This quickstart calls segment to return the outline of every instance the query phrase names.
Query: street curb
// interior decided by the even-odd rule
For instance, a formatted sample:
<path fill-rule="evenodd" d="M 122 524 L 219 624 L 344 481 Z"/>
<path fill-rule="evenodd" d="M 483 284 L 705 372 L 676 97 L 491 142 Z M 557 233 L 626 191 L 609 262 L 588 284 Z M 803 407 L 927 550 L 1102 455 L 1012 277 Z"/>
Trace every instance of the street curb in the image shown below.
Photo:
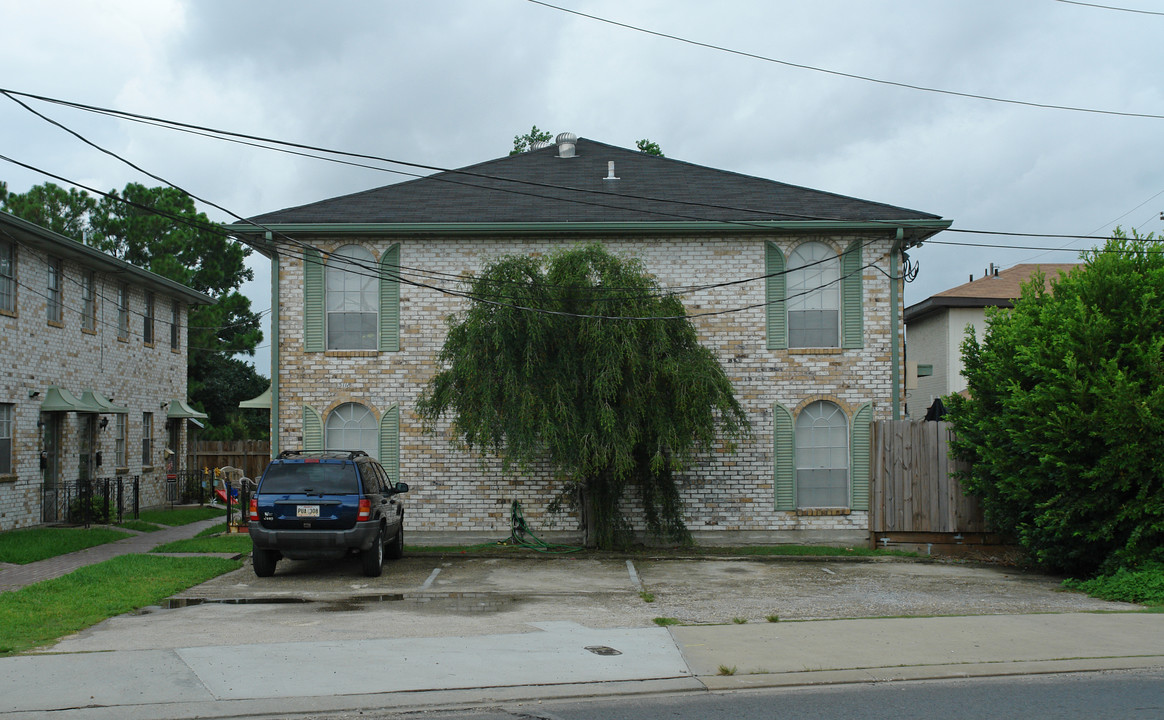
<path fill-rule="evenodd" d="M 1004 661 L 993 663 L 979 663 L 843 669 L 784 673 L 720 676 L 697 676 L 707 689 L 714 692 L 749 689 L 928 680 L 1059 674 L 1120 670 L 1164 668 L 1164 655 L 1148 656 L 1088 658 L 1030 661 Z"/>

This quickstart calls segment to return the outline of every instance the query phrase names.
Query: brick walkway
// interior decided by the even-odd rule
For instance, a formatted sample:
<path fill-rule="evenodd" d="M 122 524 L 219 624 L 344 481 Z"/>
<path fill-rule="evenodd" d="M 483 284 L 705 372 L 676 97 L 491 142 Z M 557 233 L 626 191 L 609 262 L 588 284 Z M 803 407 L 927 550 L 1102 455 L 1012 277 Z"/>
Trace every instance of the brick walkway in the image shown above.
<path fill-rule="evenodd" d="M 147 552 L 158 545 L 169 542 L 193 537 L 203 530 L 216 524 L 223 525 L 225 521 L 220 517 L 147 533 L 136 534 L 132 537 L 70 553 L 23 565 L 4 565 L 0 572 L 0 592 L 15 590 L 34 583 L 62 576 L 84 566 L 98 563 L 122 555 Z"/>

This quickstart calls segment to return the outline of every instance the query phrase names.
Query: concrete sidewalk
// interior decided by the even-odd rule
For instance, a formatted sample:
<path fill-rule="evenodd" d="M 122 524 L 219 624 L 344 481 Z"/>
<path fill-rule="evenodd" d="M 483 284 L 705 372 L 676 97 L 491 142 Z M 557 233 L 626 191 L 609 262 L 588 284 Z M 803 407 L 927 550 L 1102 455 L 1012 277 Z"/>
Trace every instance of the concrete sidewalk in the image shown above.
<path fill-rule="evenodd" d="M 493 704 L 521 700 L 667 692 L 696 692 L 783 686 L 1139 668 L 1164 668 L 1164 615 L 1128 613 L 869 619 L 661 628 L 591 629 L 572 623 L 537 623 L 536 632 L 464 637 L 295 642 L 27 656 L 0 659 L 0 718 L 34 718 L 51 711 L 61 718 L 159 719 Z M 272 633 L 285 641 L 289 629 L 272 622 Z"/>
<path fill-rule="evenodd" d="M 115 618 L 39 654 L 0 658 L 0 719 L 53 717 L 136 720 L 492 705 L 531 700 L 629 694 L 723 691 L 748 688 L 1164 667 L 1164 614 L 1078 611 L 762 622 L 727 624 L 651 625 L 651 615 L 689 606 L 671 604 L 684 578 L 734 618 L 742 597 L 757 594 L 771 603 L 775 585 L 803 595 L 822 581 L 828 598 L 846 598 L 846 612 L 868 614 L 873 594 L 933 576 L 967 603 L 972 572 L 938 566 L 726 563 L 719 561 L 682 561 L 669 568 L 639 563 L 660 599 L 649 605 L 640 599 L 630 563 L 584 560 L 522 561 L 441 561 L 398 564 L 381 579 L 349 578 L 351 568 L 286 567 L 278 578 L 255 580 L 247 568 L 200 586 L 202 597 L 254 595 L 310 601 L 317 607 L 305 614 L 295 605 L 210 605 Z M 198 533 L 221 518 L 151 533 L 29 565 L 0 569 L 0 587 L 8 589 L 67 573 L 81 566 Z M 369 592 L 407 595 L 443 583 L 443 593 L 473 600 L 516 593 L 540 593 L 539 602 L 517 603 L 507 611 L 472 614 L 476 621 L 452 625 L 457 609 L 428 614 L 416 603 L 362 605 L 343 601 Z M 1034 596 L 1018 593 L 1019 581 L 1002 573 L 993 591 L 1028 602 Z M 228 616 L 233 624 L 224 633 L 218 627 Z M 980 595 L 976 606 L 996 607 Z M 620 615 L 611 610 L 624 605 L 632 609 Z"/>
<path fill-rule="evenodd" d="M 80 568 L 126 554 L 144 553 L 161 544 L 193 537 L 203 530 L 214 525 L 224 525 L 224 518 L 214 518 L 185 525 L 165 528 L 154 532 L 135 534 L 131 537 L 59 556 L 23 565 L 9 565 L 0 570 L 0 592 L 15 590 L 31 584 L 62 576 Z"/>

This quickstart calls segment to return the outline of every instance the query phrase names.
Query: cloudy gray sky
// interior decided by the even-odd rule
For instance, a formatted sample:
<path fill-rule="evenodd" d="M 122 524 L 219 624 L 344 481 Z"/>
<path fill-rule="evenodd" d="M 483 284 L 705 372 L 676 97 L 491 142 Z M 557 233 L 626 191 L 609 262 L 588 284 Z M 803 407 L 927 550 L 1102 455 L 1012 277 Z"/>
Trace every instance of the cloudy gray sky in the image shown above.
<path fill-rule="evenodd" d="M 200 125 L 452 169 L 501 156 L 530 125 L 628 147 L 644 136 L 659 143 L 668 157 L 942 215 L 958 229 L 1061 235 L 1106 235 L 1117 224 L 1159 234 L 1164 227 L 1164 117 L 1164 104 L 1164 1 L 1107 0 L 1122 10 L 1049 0 L 556 0 L 561 7 L 656 32 L 655 36 L 522 0 L 396 0 L 330 3 L 163 0 L 108 2 L 0 0 L 6 32 L 0 47 L 0 87 Z M 400 174 L 320 162 L 49 105 L 37 109 L 160 176 L 243 217 L 407 179 Z M 988 264 L 1073 260 L 1086 240 L 945 232 L 913 254 L 921 270 L 905 294 L 910 304 L 979 275 Z M 0 154 L 98 189 L 122 188 L 129 181 L 157 184 L 0 97 Z M 866 81 L 783 63 L 974 95 L 1105 111 L 1079 112 L 981 100 Z M 18 193 L 49 178 L 0 160 L 0 176 Z M 259 279 L 249 290 L 256 311 L 270 308 L 266 270 L 259 264 Z M 218 209 L 202 207 L 214 220 L 232 219 Z M 267 373 L 266 344 L 256 365 Z"/>

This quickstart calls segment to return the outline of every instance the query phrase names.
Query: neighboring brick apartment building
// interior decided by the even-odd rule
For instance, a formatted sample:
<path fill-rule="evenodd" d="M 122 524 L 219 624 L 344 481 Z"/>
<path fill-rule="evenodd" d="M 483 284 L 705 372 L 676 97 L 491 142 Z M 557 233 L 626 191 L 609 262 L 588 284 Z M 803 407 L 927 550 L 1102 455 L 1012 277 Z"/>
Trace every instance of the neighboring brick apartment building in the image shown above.
<path fill-rule="evenodd" d="M 459 450 L 449 440 L 447 421 L 435 434 L 424 434 L 415 412 L 415 401 L 434 373 L 450 315 L 465 307 L 466 281 L 490 260 L 507 254 L 546 253 L 577 243 L 598 241 L 615 254 L 639 257 L 664 286 L 687 289 L 682 298 L 703 343 L 715 350 L 752 422 L 752 435 L 734 453 L 709 456 L 680 478 L 691 530 L 700 542 L 861 541 L 867 534 L 869 421 L 890 418 L 900 411 L 902 352 L 900 281 L 902 252 L 950 225 L 940 217 L 662 158 L 564 134 L 554 144 L 465 168 L 255 217 L 230 229 L 272 259 L 274 311 L 271 403 L 273 448 L 359 448 L 379 457 L 392 476 L 411 484 L 407 524 L 410 533 L 434 531 L 503 535 L 509 531 L 509 502 L 517 498 L 536 530 L 577 531 L 577 515 L 555 516 L 545 510 L 559 484 L 548 469 L 524 477 L 503 473 L 498 462 Z"/>
<path fill-rule="evenodd" d="M 967 328 L 972 326 L 979 341 L 983 339 L 986 329 L 985 311 L 987 307 L 1012 308 L 1014 299 L 1021 295 L 1021 286 L 1037 272 L 1043 273 L 1048 285 L 1057 280 L 1060 275 L 1080 267 L 1080 263 L 1040 263 L 1036 264 L 1019 264 L 1004 270 L 990 266 L 980 278 L 941 292 L 906 308 L 904 316 L 907 328 L 908 358 L 920 367 L 917 387 L 907 392 L 908 414 L 915 418 L 922 418 L 934 400 L 965 389 L 967 385 L 962 373 L 963 366 L 961 346 L 967 334 Z"/>
<path fill-rule="evenodd" d="M 212 298 L 15 216 L 0 211 L 0 531 L 67 519 L 66 500 L 81 479 L 141 477 L 143 505 L 161 503 L 169 448 L 175 461 L 186 456 L 187 421 L 207 417 L 186 404 L 187 375 L 186 318 L 189 305 L 212 303 Z"/>

